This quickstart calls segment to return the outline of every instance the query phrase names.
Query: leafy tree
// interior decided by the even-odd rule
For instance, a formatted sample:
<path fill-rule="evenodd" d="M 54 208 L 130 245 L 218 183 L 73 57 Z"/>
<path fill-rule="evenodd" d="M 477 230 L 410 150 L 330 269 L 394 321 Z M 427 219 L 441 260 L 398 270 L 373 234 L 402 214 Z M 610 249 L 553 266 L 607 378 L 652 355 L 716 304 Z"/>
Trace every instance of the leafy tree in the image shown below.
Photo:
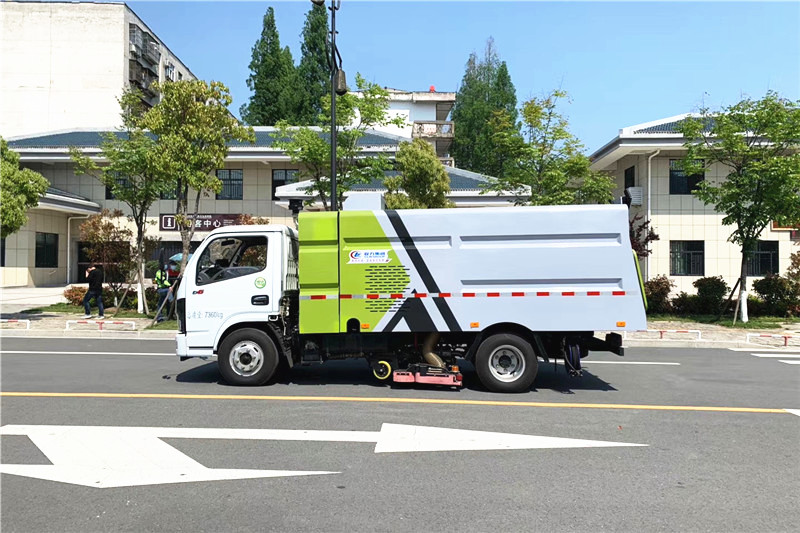
<path fill-rule="evenodd" d="M 130 243 L 133 236 L 131 230 L 127 228 L 125 223 L 126 219 L 121 210 L 113 210 L 103 209 L 100 213 L 90 216 L 80 227 L 81 239 L 89 244 L 84 250 L 92 263 L 99 264 L 103 266 L 104 280 L 109 286 L 113 294 L 115 307 L 121 307 L 120 295 L 122 291 L 122 286 L 130 280 L 131 276 L 137 269 L 137 264 L 133 257 Z"/>
<path fill-rule="evenodd" d="M 301 48 L 302 56 L 297 70 L 298 84 L 295 88 L 298 93 L 298 108 L 295 122 L 285 116 L 287 121 L 296 125 L 319 125 L 322 112 L 322 97 L 330 92 L 330 71 L 326 45 L 329 30 L 327 13 L 324 5 L 312 4 L 311 8 L 307 13 L 302 33 L 303 41 Z"/>
<path fill-rule="evenodd" d="M 491 37 L 487 42 L 483 58 L 479 60 L 478 56 L 473 52 L 468 59 L 465 73 L 458 91 L 452 113 L 452 118 L 455 124 L 454 132 L 453 155 L 459 167 L 501 178 L 505 169 L 503 159 L 497 155 L 495 134 L 489 127 L 489 121 L 496 112 L 503 111 L 508 119 L 502 123 L 510 135 L 518 130 L 515 90 L 505 62 L 500 61 Z"/>
<path fill-rule="evenodd" d="M 215 174 L 215 170 L 223 167 L 229 141 L 254 142 L 255 138 L 252 128 L 241 125 L 227 110 L 231 98 L 227 87 L 220 82 L 207 82 L 200 80 L 186 80 L 155 85 L 162 95 L 162 100 L 142 116 L 141 124 L 156 136 L 153 166 L 160 175 L 170 176 L 176 192 L 176 222 L 182 239 L 182 259 L 179 271 L 184 272 L 189 253 L 190 243 L 195 231 L 195 218 L 198 212 L 201 195 L 208 192 L 219 192 L 222 184 Z M 193 203 L 190 207 L 189 189 L 197 192 Z"/>
<path fill-rule="evenodd" d="M 390 161 L 384 156 L 362 156 L 359 142 L 369 128 L 390 124 L 402 125 L 402 118 L 389 119 L 387 115 L 388 105 L 388 91 L 373 83 L 367 81 L 358 73 L 355 80 L 359 94 L 348 93 L 336 99 L 337 161 L 337 202 L 340 207 L 346 194 L 354 185 L 383 179 L 385 170 L 390 168 Z M 306 191 L 319 199 L 325 210 L 329 210 L 330 198 L 330 124 L 331 102 L 329 95 L 325 95 L 322 102 L 324 125 L 320 130 L 307 127 L 294 128 L 286 121 L 280 121 L 274 137 L 276 147 L 285 150 L 292 162 L 301 164 L 300 179 L 307 179 L 309 183 Z"/>
<path fill-rule="evenodd" d="M 401 174 L 384 180 L 385 185 L 388 191 L 385 197 L 387 207 L 391 209 L 424 208 L 436 208 L 449 207 L 453 204 L 447 199 L 447 195 L 450 191 L 449 178 L 443 165 L 438 158 L 434 149 L 429 143 L 422 139 L 415 139 L 411 143 L 407 142 L 401 143 L 396 156 L 397 167 Z"/>
<path fill-rule="evenodd" d="M 686 156 L 682 162 L 683 170 L 689 174 L 701 173 L 715 163 L 722 165 L 728 172 L 725 179 L 718 181 L 704 180 L 693 193 L 702 201 L 724 215 L 723 224 L 735 227 L 728 240 L 741 246 L 740 303 L 743 321 L 747 322 L 747 263 L 757 245 L 759 237 L 768 224 L 774 220 L 785 226 L 800 227 L 800 102 L 782 98 L 772 90 L 759 100 L 745 99 L 716 113 L 704 107 L 698 117 L 686 118 L 678 128 L 685 138 Z"/>
<path fill-rule="evenodd" d="M 3 206 L 0 210 L 0 237 L 4 238 L 14 233 L 27 223 L 27 210 L 37 206 L 39 199 L 47 190 L 49 183 L 41 174 L 29 169 L 20 169 L 19 164 L 20 159 L 17 153 L 9 149 L 6 141 L 0 136 L 0 155 L 2 161 L 0 165 L 0 202 Z"/>
<path fill-rule="evenodd" d="M 516 195 L 518 204 L 527 205 L 602 204 L 612 202 L 613 180 L 607 175 L 590 170 L 590 160 L 582 153 L 583 145 L 568 129 L 568 121 L 558 110 L 559 99 L 567 98 L 567 92 L 556 90 L 541 98 L 533 98 L 522 104 L 522 114 L 524 136 L 510 129 L 511 119 L 504 111 L 494 113 L 489 122 L 498 156 L 503 162 L 505 168 L 501 176 L 491 180 L 487 190 L 499 192 L 511 192 Z"/>
<path fill-rule="evenodd" d="M 252 125 L 274 125 L 281 119 L 296 123 L 298 106 L 298 82 L 291 53 L 289 47 L 281 48 L 279 35 L 277 30 L 273 8 L 269 7 L 263 19 L 262 33 L 252 49 L 252 58 L 249 67 L 251 73 L 247 80 L 247 85 L 253 93 L 248 103 L 241 106 L 240 112 L 243 122 Z"/>
<path fill-rule="evenodd" d="M 75 164 L 75 173 L 92 175 L 106 186 L 116 199 L 127 205 L 130 210 L 130 218 L 136 227 L 134 258 L 137 264 L 137 276 L 140 311 L 149 312 L 146 298 L 142 297 L 144 293 L 144 272 L 147 254 L 145 250 L 148 213 L 153 203 L 159 200 L 161 193 L 168 190 L 173 183 L 171 176 L 162 173 L 156 164 L 157 150 L 156 140 L 143 129 L 141 125 L 145 111 L 138 91 L 126 91 L 120 100 L 122 111 L 123 126 L 121 134 L 109 133 L 103 135 L 100 157 L 108 162 L 101 166 L 72 146 L 69 151 Z"/>

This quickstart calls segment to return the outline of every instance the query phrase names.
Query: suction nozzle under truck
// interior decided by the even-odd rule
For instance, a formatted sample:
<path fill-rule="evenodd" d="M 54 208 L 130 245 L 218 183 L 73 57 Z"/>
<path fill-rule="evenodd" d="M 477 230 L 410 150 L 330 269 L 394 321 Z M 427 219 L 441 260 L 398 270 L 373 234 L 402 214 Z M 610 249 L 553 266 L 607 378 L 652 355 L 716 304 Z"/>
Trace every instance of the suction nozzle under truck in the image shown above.
<path fill-rule="evenodd" d="M 591 349 L 622 353 L 620 331 L 647 329 L 640 273 L 630 245 L 627 208 L 623 205 L 301 213 L 298 231 L 283 225 L 226 226 L 210 233 L 189 261 L 176 295 L 179 324 L 177 352 L 181 359 L 216 357 L 223 378 L 234 385 L 263 385 L 271 379 L 280 365 L 289 366 L 355 357 L 366 358 L 378 380 L 462 386 L 462 376 L 456 364 L 459 357 L 473 362 L 481 383 L 493 392 L 520 392 L 532 387 L 540 360 L 562 359 L 571 373 L 580 373 L 580 361 Z M 594 336 L 595 330 L 609 332 L 603 340 Z"/>

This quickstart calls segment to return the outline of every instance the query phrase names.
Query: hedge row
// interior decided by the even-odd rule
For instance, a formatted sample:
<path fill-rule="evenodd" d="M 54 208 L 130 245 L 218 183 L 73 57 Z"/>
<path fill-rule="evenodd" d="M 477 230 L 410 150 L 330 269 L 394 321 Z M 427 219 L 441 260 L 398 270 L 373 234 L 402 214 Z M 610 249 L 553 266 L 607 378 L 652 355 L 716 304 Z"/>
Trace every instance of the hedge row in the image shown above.
<path fill-rule="evenodd" d="M 660 275 L 644 283 L 647 298 L 649 314 L 672 314 L 684 316 L 704 314 L 709 315 L 719 314 L 730 293 L 730 286 L 719 276 L 701 278 L 692 283 L 697 289 L 697 294 L 693 295 L 682 292 L 674 297 L 669 297 L 675 283 L 664 275 Z M 770 275 L 753 282 L 752 287 L 758 297 L 748 296 L 748 314 L 752 316 L 800 316 L 800 284 L 787 277 Z M 728 311 L 732 312 L 733 306 Z"/>
<path fill-rule="evenodd" d="M 68 303 L 72 305 L 82 305 L 85 296 L 88 290 L 86 286 L 71 286 L 64 290 L 63 294 Z M 134 310 L 138 308 L 138 300 L 135 288 L 132 287 L 125 298 L 121 309 Z M 145 293 L 150 311 L 155 310 L 158 300 L 158 295 L 155 287 L 145 287 Z M 104 287 L 102 296 L 103 298 L 104 307 L 114 307 L 114 294 L 108 287 Z M 122 298 L 122 292 L 118 296 Z"/>

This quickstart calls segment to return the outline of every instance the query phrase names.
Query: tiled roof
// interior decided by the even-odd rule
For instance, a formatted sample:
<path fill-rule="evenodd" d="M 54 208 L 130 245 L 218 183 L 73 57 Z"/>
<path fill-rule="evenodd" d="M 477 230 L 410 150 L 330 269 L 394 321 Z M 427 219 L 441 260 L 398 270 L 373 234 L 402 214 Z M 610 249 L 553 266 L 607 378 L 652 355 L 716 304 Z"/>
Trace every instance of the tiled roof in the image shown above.
<path fill-rule="evenodd" d="M 103 134 L 110 132 L 107 130 L 97 130 L 93 131 L 74 131 L 54 133 L 16 139 L 8 141 L 10 149 L 36 148 L 66 148 L 72 146 L 83 148 L 99 147 L 103 139 Z M 396 146 L 399 142 L 395 136 L 383 135 L 378 132 L 367 132 L 359 141 L 360 146 Z M 256 140 L 254 144 L 243 142 L 233 141 L 228 144 L 232 147 L 255 147 L 268 148 L 272 146 L 275 140 L 272 131 L 257 130 L 255 134 Z M 112 132 L 120 138 L 124 138 L 128 135 L 124 132 Z M 330 134 L 320 132 L 320 136 L 327 141 Z"/>
<path fill-rule="evenodd" d="M 486 176 L 473 172 L 461 169 L 450 167 L 445 167 L 447 173 L 450 180 L 450 186 L 452 191 L 460 190 L 467 191 L 481 190 L 489 180 Z M 382 191 L 386 189 L 381 180 L 375 180 L 366 184 L 358 184 L 352 187 L 353 190 L 377 190 Z M 395 170 L 389 170 L 384 173 L 386 177 L 393 177 L 400 173 Z"/>
<path fill-rule="evenodd" d="M 65 191 L 52 187 L 48 187 L 45 194 L 49 194 L 74 199 L 81 200 L 89 202 L 91 200 L 85 197 Z"/>
<path fill-rule="evenodd" d="M 675 121 L 662 123 L 639 129 L 633 131 L 634 134 L 677 134 L 681 132 L 677 130 L 679 126 L 685 119 Z M 705 131 L 709 131 L 713 125 L 713 121 L 709 118 L 706 122 Z"/>

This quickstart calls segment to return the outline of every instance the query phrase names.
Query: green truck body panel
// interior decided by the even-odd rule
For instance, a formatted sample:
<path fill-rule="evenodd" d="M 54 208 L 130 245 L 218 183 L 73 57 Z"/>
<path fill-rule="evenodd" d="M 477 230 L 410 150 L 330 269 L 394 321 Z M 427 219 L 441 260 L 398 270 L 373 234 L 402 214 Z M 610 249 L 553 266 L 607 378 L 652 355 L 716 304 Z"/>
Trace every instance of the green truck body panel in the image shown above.
<path fill-rule="evenodd" d="M 364 299 L 362 295 L 403 293 L 407 289 L 410 279 L 406 269 L 399 260 L 373 212 L 365 211 L 339 212 L 338 227 L 336 213 L 302 213 L 299 218 L 300 264 L 300 334 L 346 332 L 349 320 L 356 319 L 361 333 L 374 331 L 375 326 L 398 301 L 387 299 Z M 364 259 L 364 252 L 378 252 L 389 261 L 383 263 L 371 263 Z M 341 299 L 340 295 L 353 295 L 358 297 Z M 351 259 L 351 252 L 357 257 Z"/>
<path fill-rule="evenodd" d="M 339 302 L 338 258 L 339 250 L 337 212 L 321 212 L 319 213 L 300 213 L 299 218 L 299 270 L 301 274 L 300 295 L 300 334 L 338 332 L 339 323 Z M 335 296 L 338 298 L 326 299 L 304 299 L 313 295 Z"/>
<path fill-rule="evenodd" d="M 350 295 L 381 294 L 403 293 L 410 282 L 407 270 L 401 263 L 390 242 L 377 220 L 374 213 L 370 211 L 340 212 L 340 260 L 341 294 Z M 361 332 L 372 332 L 377 324 L 393 306 L 399 306 L 402 300 L 382 299 L 345 298 L 340 300 L 340 331 L 347 331 L 347 322 L 353 319 L 358 320 Z M 380 256 L 386 258 L 384 263 L 362 263 L 357 259 L 351 258 L 351 253 L 361 255 L 370 251 L 380 252 Z"/>

